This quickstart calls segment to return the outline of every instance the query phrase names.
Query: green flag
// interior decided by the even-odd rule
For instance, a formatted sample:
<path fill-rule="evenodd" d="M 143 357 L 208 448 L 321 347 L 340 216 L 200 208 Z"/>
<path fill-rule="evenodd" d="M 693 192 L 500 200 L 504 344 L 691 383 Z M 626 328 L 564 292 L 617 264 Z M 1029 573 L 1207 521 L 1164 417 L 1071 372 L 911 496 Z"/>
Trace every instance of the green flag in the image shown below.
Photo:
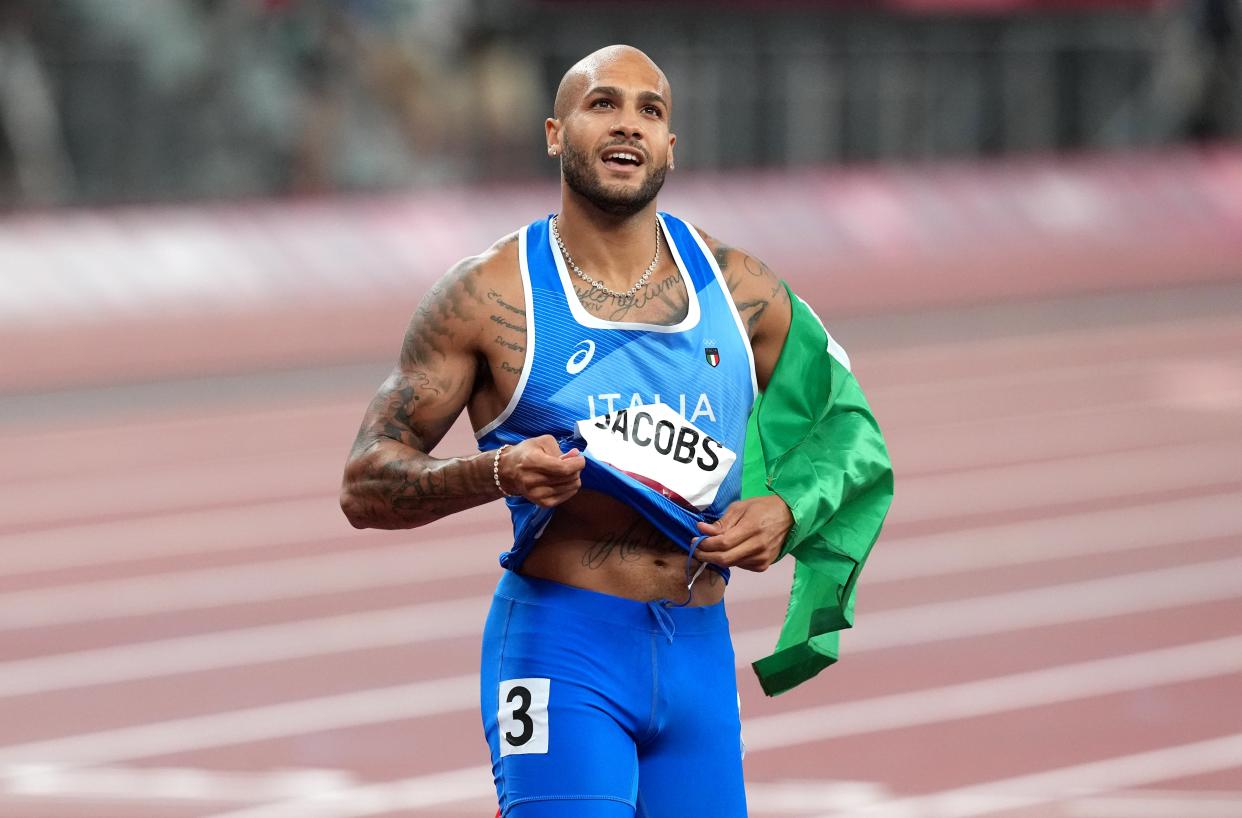
<path fill-rule="evenodd" d="M 786 616 L 774 653 L 752 664 L 765 693 L 773 696 L 795 687 L 838 659 L 840 629 L 852 627 L 856 581 L 881 529 L 893 496 L 893 475 L 884 440 L 842 348 L 832 339 L 813 310 L 791 291 L 792 317 L 789 332 L 767 389 L 756 400 L 749 419 L 744 456 L 742 497 L 776 494 L 789 506 L 794 522 L 780 555 L 791 554 L 796 563 Z"/>

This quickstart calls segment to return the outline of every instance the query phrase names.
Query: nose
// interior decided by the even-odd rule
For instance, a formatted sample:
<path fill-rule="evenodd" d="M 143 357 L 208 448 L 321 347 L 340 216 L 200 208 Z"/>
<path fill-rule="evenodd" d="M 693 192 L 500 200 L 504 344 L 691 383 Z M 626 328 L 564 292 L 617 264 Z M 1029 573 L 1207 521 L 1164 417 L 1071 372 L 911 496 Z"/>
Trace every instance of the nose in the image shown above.
<path fill-rule="evenodd" d="M 629 139 L 642 139 L 643 131 L 641 118 L 634 111 L 623 110 L 618 113 L 609 135 Z"/>

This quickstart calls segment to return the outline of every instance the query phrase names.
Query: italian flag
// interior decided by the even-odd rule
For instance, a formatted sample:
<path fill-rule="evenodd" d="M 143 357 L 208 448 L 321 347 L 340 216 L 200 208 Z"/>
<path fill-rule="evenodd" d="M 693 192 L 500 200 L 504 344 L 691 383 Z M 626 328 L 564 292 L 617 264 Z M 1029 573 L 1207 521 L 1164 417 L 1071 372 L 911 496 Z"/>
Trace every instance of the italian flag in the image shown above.
<path fill-rule="evenodd" d="M 757 397 L 749 417 L 743 463 L 742 497 L 777 494 L 786 502 L 795 520 L 780 554 L 796 560 L 786 617 L 773 653 L 752 664 L 766 694 L 775 695 L 802 683 L 838 659 L 840 630 L 852 627 L 857 579 L 879 534 L 893 497 L 893 473 L 883 436 L 855 377 L 846 351 L 832 338 L 814 311 L 791 291 L 792 315 L 789 331 L 768 387 Z"/>

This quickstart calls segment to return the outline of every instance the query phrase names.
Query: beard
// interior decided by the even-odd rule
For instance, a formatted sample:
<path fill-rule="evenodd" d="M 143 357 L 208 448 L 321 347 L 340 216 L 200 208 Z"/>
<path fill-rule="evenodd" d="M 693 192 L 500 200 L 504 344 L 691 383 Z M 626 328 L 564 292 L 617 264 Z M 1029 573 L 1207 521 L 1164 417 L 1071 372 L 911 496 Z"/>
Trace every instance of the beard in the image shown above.
<path fill-rule="evenodd" d="M 667 163 L 658 166 L 652 165 L 645 179 L 637 189 L 629 190 L 621 186 L 609 186 L 601 178 L 589 155 L 576 149 L 567 139 L 563 148 L 562 171 L 566 182 L 571 189 L 603 212 L 613 216 L 628 217 L 638 213 L 654 199 L 663 185 L 667 169 Z"/>

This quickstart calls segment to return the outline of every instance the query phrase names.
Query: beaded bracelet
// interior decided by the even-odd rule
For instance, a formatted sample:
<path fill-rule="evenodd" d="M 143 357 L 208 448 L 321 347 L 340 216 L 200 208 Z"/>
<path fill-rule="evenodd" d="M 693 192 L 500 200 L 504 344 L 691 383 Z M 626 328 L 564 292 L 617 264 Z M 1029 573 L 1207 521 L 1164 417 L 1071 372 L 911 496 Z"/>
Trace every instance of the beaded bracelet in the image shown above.
<path fill-rule="evenodd" d="M 504 497 L 509 497 L 516 496 L 510 494 L 504 490 L 500 482 L 499 475 L 499 464 L 501 455 L 505 449 L 510 447 L 510 444 L 502 444 L 496 451 L 493 460 L 493 477 L 496 486 Z"/>

